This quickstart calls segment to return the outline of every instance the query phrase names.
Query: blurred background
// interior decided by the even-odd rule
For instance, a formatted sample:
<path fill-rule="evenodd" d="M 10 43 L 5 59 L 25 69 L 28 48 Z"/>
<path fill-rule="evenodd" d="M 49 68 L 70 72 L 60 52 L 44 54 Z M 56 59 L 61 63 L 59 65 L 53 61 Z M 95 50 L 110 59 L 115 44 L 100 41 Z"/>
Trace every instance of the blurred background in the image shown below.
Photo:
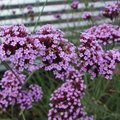
<path fill-rule="evenodd" d="M 25 26 L 29 27 L 30 30 L 34 30 L 34 28 L 35 26 L 37 30 L 38 29 L 40 25 L 47 24 L 52 24 L 57 27 L 68 33 L 67 36 L 71 35 L 70 29 L 75 30 L 74 33 L 72 30 L 72 37 L 78 31 L 79 33 L 84 29 L 87 27 L 91 26 L 91 24 L 99 24 L 106 21 L 108 22 L 112 22 L 111 21 L 110 19 L 105 19 L 101 18 L 100 12 L 106 4 L 110 4 L 118 0 L 76 0 L 79 1 L 79 4 L 75 6 L 74 4 L 72 7 L 72 0 L 0 0 L 0 25 L 18 24 L 19 23 L 25 24 Z M 83 12 L 84 12 L 87 11 L 91 12 L 92 16 L 92 19 L 88 20 L 83 20 L 82 17 Z"/>

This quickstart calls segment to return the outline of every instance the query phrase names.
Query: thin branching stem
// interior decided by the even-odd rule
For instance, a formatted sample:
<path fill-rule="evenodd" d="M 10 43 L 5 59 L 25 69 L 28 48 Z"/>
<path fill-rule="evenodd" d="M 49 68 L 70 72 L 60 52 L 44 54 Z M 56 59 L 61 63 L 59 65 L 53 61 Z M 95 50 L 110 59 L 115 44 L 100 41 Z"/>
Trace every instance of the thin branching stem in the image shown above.
<path fill-rule="evenodd" d="M 16 73 L 14 71 L 9 65 L 6 61 L 2 61 L 2 63 L 7 69 L 11 70 L 11 72 L 15 75 L 18 80 L 20 80 Z"/>

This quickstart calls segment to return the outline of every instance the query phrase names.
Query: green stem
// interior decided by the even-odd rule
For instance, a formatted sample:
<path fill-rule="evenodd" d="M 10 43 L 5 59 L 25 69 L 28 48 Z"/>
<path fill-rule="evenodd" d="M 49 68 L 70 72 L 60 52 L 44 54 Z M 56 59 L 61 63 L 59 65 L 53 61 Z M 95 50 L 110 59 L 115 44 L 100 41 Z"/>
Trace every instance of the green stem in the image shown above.
<path fill-rule="evenodd" d="M 11 70 L 14 75 L 15 75 L 18 80 L 21 80 L 19 78 L 14 71 L 9 65 L 6 61 L 2 61 L 2 63 L 7 69 Z"/>
<path fill-rule="evenodd" d="M 12 119 L 14 119 L 14 115 L 13 106 L 11 108 L 11 113 Z"/>
<path fill-rule="evenodd" d="M 27 120 L 26 119 L 23 112 L 21 113 L 23 120 Z"/>
<path fill-rule="evenodd" d="M 32 77 L 35 72 L 34 70 L 27 78 L 25 82 L 25 83 Z"/>
<path fill-rule="evenodd" d="M 43 6 L 41 12 L 40 12 L 37 20 L 35 24 L 35 27 L 34 27 L 33 31 L 34 33 L 36 29 L 38 24 L 38 21 L 40 21 L 41 16 L 46 4 L 48 0 L 46 0 L 46 1 Z"/>

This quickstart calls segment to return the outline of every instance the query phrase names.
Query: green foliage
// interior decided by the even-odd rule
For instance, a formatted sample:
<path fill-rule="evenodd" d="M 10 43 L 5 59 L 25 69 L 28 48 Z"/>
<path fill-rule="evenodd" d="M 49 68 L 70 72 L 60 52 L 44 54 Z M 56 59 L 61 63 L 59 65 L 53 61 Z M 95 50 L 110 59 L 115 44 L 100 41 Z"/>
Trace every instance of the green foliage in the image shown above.
<path fill-rule="evenodd" d="M 112 80 L 108 80 L 104 79 L 101 77 L 99 77 L 94 80 L 90 80 L 89 76 L 86 75 L 86 79 L 85 80 L 87 84 L 87 89 L 85 97 L 83 98 L 83 102 L 86 107 L 87 112 L 94 115 L 95 119 L 96 120 L 119 120 L 120 118 L 120 87 L 120 75 L 114 75 Z"/>

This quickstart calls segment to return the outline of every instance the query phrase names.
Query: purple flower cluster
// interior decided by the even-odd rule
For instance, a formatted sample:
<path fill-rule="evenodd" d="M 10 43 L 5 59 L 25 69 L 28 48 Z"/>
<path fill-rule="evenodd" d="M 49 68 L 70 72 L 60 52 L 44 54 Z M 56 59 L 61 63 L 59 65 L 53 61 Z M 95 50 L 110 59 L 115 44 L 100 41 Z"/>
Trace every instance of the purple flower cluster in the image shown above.
<path fill-rule="evenodd" d="M 80 100 L 83 96 L 84 92 L 84 81 L 79 79 L 80 80 L 73 80 L 75 81 L 71 80 L 66 82 L 60 87 L 56 90 L 54 92 L 51 96 L 50 101 L 51 101 L 50 105 L 50 109 L 48 115 L 48 120 L 78 120 L 76 119 L 83 120 L 93 120 L 93 118 L 91 117 L 87 117 L 87 115 L 84 111 L 84 109 L 83 104 L 82 106 Z"/>
<path fill-rule="evenodd" d="M 106 17 L 111 19 L 111 20 L 119 15 L 120 10 L 119 5 L 119 3 L 111 3 L 113 4 L 109 4 L 105 6 L 102 12 L 102 15 Z"/>
<path fill-rule="evenodd" d="M 32 108 L 32 103 L 40 101 L 42 99 L 43 93 L 41 87 L 36 84 L 32 84 L 32 86 L 31 84 L 27 90 L 23 90 L 19 91 L 18 97 L 17 100 L 17 104 L 21 107 L 19 108 L 23 110 Z"/>
<path fill-rule="evenodd" d="M 119 42 L 120 40 L 120 27 L 115 25 L 109 24 L 103 23 L 105 24 L 102 24 L 98 26 L 94 26 L 84 32 L 95 36 L 96 40 L 102 45 L 111 44 L 109 43 Z"/>
<path fill-rule="evenodd" d="M 112 79 L 112 76 L 114 71 L 116 67 L 116 63 L 120 62 L 120 52 L 118 50 L 115 49 L 111 50 L 110 50 L 104 53 L 103 58 L 103 60 L 99 66 L 100 66 L 99 70 L 100 68 L 100 74 L 104 75 L 106 79 Z"/>
<path fill-rule="evenodd" d="M 33 69 L 43 68 L 46 70 L 55 70 L 60 71 L 69 67 L 69 64 L 75 60 L 76 56 L 75 50 L 76 48 L 72 43 L 68 42 L 68 40 L 64 38 L 64 36 L 63 32 L 57 29 L 50 25 L 45 25 L 40 28 L 35 34 L 31 34 L 29 35 L 25 27 L 21 25 L 13 25 L 15 26 L 1 27 L 1 29 L 0 33 L 2 40 L 3 38 L 2 43 L 0 47 L 0 56 L 3 61 L 10 61 L 12 65 L 11 66 L 18 71 L 21 72 L 25 69 L 31 71 L 35 70 Z M 35 64 L 35 62 L 37 58 L 41 58 L 42 62 L 41 60 L 42 63 L 38 65 Z"/>
<path fill-rule="evenodd" d="M 10 61 L 12 65 L 12 68 L 16 69 L 17 71 L 21 72 L 25 69 L 27 69 L 31 70 L 31 68 L 34 64 L 34 59 L 35 61 L 38 52 L 36 50 L 32 40 L 29 36 L 28 38 L 28 33 L 25 27 L 26 26 L 20 25 L 12 25 L 14 26 L 1 27 L 0 31 L 0 35 L 2 40 L 2 43 L 0 47 L 0 58 L 4 61 Z"/>
<path fill-rule="evenodd" d="M 85 33 L 81 35 L 81 39 L 80 40 L 82 44 L 80 45 L 79 50 L 80 53 L 79 54 L 81 60 L 79 61 L 81 62 L 80 65 L 80 69 L 83 73 L 86 72 L 90 73 L 92 77 L 93 78 L 97 77 L 98 74 L 99 76 L 99 61 L 102 61 L 102 56 L 103 52 L 102 48 L 98 43 L 93 35 L 89 35 L 86 33 Z"/>
<path fill-rule="evenodd" d="M 70 66 L 65 69 L 63 69 L 60 71 L 54 70 L 53 72 L 56 78 L 62 79 L 62 80 L 66 81 L 70 80 L 81 79 L 82 77 L 82 73 L 79 73 L 81 72 L 76 69 L 75 68 L 74 66 L 70 65 L 68 65 Z"/>
<path fill-rule="evenodd" d="M 45 25 L 41 27 L 38 31 L 33 34 L 28 32 L 23 25 L 13 25 L 15 26 L 1 27 L 0 30 L 0 35 L 2 42 L 0 48 L 0 57 L 2 61 L 11 61 L 11 67 L 16 71 L 16 75 L 9 71 L 6 72 L 3 78 L 0 83 L 1 87 L 0 96 L 0 104 L 1 109 L 7 109 L 10 105 L 14 106 L 15 105 L 19 106 L 22 110 L 31 108 L 33 102 L 38 102 L 42 97 L 42 92 L 41 88 L 37 85 L 31 85 L 27 88 L 25 88 L 25 76 L 20 74 L 25 70 L 31 71 L 38 69 L 43 69 L 47 71 L 52 71 L 56 77 L 66 81 L 65 83 L 52 94 L 51 103 L 51 108 L 49 112 L 49 120 L 54 120 L 58 119 L 63 120 L 74 120 L 78 119 L 83 120 L 93 120 L 93 117 L 88 117 L 86 112 L 85 112 L 80 100 L 84 96 L 84 91 L 86 87 L 82 79 L 83 75 L 82 72 L 77 69 L 79 60 L 75 45 L 71 43 L 66 39 L 64 37 L 64 33 L 58 29 L 57 29 L 50 25 Z M 39 63 L 36 63 L 38 59 Z M 8 89 L 6 85 L 10 87 Z"/>
<path fill-rule="evenodd" d="M 2 111 L 7 110 L 5 109 L 9 107 L 7 106 L 15 105 L 17 100 L 16 99 L 18 96 L 20 88 L 21 90 L 21 85 L 23 84 L 25 77 L 24 75 L 19 75 L 19 77 L 20 81 L 18 81 L 12 72 L 8 71 L 6 71 L 1 81 L 0 82 L 0 88 L 1 86 L 0 95 L 0 109 L 4 110 Z"/>
<path fill-rule="evenodd" d="M 74 45 L 64 38 L 64 33 L 50 25 L 44 25 L 37 31 L 35 35 L 32 36 L 35 42 L 34 42 L 37 50 L 40 51 L 38 56 L 41 58 L 42 62 L 40 67 L 48 71 L 53 71 L 53 72 L 55 76 L 56 77 L 66 81 L 62 86 L 52 94 L 51 103 L 50 102 L 51 108 L 48 115 L 50 117 L 47 119 L 51 120 L 55 119 L 66 120 L 75 120 L 78 118 L 83 118 L 87 120 L 92 119 L 90 120 L 94 119 L 91 117 L 87 117 L 87 113 L 84 112 L 84 108 L 81 104 L 80 99 L 84 95 L 84 91 L 86 87 L 83 80 L 82 79 L 82 74 L 73 66 L 77 64 L 77 57 L 76 48 Z M 64 106 L 65 104 L 65 108 Z"/>
<path fill-rule="evenodd" d="M 107 79 L 111 79 L 116 66 L 116 63 L 120 62 L 120 53 L 117 49 L 109 50 L 105 51 L 102 47 L 109 43 L 120 42 L 120 29 L 118 26 L 114 26 L 109 24 L 103 24 L 98 26 L 95 26 L 83 32 L 80 39 L 81 43 L 77 54 L 77 50 L 74 44 L 70 43 L 64 36 L 64 33 L 58 29 L 57 29 L 50 25 L 45 25 L 41 27 L 38 31 L 33 34 L 28 32 L 24 25 L 17 25 L 0 27 L 0 36 L 1 40 L 0 51 L 0 57 L 2 61 L 10 61 L 12 68 L 16 71 L 14 75 L 11 71 L 6 71 L 3 78 L 0 82 L 0 109 L 6 110 L 8 107 L 16 105 L 20 107 L 22 110 L 31 108 L 33 102 L 38 102 L 42 97 L 42 89 L 37 85 L 33 84 L 26 88 L 25 83 L 25 76 L 20 73 L 26 70 L 31 71 L 38 69 L 43 69 L 47 71 L 52 71 L 57 79 L 58 77 L 66 82 L 63 85 L 53 92 L 50 101 L 50 108 L 48 116 L 48 120 L 78 120 L 76 119 L 83 120 L 93 120 L 93 117 L 88 117 L 84 107 L 81 103 L 81 100 L 84 95 L 84 93 L 86 86 L 82 78 L 85 72 L 88 72 L 91 76 L 92 79 L 97 77 L 99 75 L 103 75 Z M 90 19 L 90 14 L 86 14 L 85 19 Z M 38 59 L 41 63 L 36 63 Z"/>
<path fill-rule="evenodd" d="M 41 87 L 40 87 L 36 84 L 31 84 L 29 87 L 29 93 L 31 94 L 33 101 L 37 102 L 42 99 L 42 93 L 43 95 L 42 91 Z"/>
<path fill-rule="evenodd" d="M 24 90 L 22 86 L 24 85 L 25 80 L 25 76 L 21 74 L 17 74 L 16 71 L 14 75 L 11 71 L 7 70 L 9 71 L 6 71 L 1 81 L 0 82 L 0 110 L 1 108 L 4 112 L 8 107 L 12 106 L 16 106 L 14 105 L 20 106 L 20 109 L 25 110 L 23 109 L 28 109 L 32 107 L 32 103 L 35 102 L 39 102 L 37 101 L 41 100 L 42 96 L 42 91 L 41 87 L 40 87 L 37 85 L 30 85 L 28 89 L 26 90 Z"/>
<path fill-rule="evenodd" d="M 90 12 L 84 12 L 82 15 L 82 19 L 86 20 L 90 20 L 92 17 L 92 13 Z"/>
<path fill-rule="evenodd" d="M 33 36 L 34 41 L 36 41 L 37 42 L 33 42 L 38 45 L 38 48 L 36 49 L 40 50 L 39 55 L 38 55 L 41 59 L 43 64 L 41 64 L 41 67 L 45 69 L 46 70 L 52 70 L 54 72 L 58 71 L 60 72 L 65 70 L 71 65 L 69 64 L 73 62 L 74 60 L 75 62 L 76 56 L 77 56 L 75 51 L 76 49 L 76 48 L 72 43 L 68 42 L 68 40 L 64 38 L 64 33 L 50 25 L 45 25 L 39 29 L 40 30 L 35 33 L 37 34 Z"/>
<path fill-rule="evenodd" d="M 73 0 L 71 4 L 71 8 L 74 9 L 78 9 L 79 1 L 80 0 Z"/>
<path fill-rule="evenodd" d="M 119 27 L 108 24 L 105 24 L 101 25 L 93 27 L 82 33 L 81 38 L 80 37 L 81 44 L 79 48 L 79 54 L 81 61 L 80 65 L 79 63 L 82 72 L 87 72 L 91 74 L 91 78 L 93 79 L 99 75 L 103 75 L 106 79 L 112 79 L 112 75 L 115 69 L 116 63 L 120 62 L 120 54 L 119 50 L 113 49 L 114 50 L 109 50 L 105 51 L 102 47 L 102 45 L 104 45 L 108 43 L 115 42 L 120 40 L 120 34 L 119 36 L 120 30 L 119 32 L 120 28 Z"/>
<path fill-rule="evenodd" d="M 32 5 L 28 5 L 27 8 L 27 15 L 30 19 L 32 22 L 34 20 L 35 14 L 34 9 L 33 11 L 33 6 Z"/>
<path fill-rule="evenodd" d="M 26 37 L 29 33 L 25 26 L 21 24 L 16 24 L 18 25 L 3 26 L 0 27 L 0 37 L 4 38 L 5 36 L 5 38 L 14 37 Z"/>

